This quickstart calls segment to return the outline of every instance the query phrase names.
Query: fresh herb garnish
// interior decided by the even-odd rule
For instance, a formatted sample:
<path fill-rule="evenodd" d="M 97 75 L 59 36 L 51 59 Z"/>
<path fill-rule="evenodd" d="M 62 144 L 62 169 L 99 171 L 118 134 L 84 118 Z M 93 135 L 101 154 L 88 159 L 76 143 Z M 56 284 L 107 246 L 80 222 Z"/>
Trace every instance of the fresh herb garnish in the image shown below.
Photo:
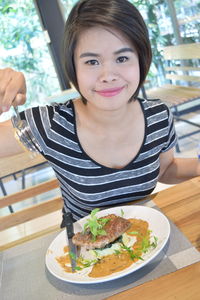
<path fill-rule="evenodd" d="M 81 270 L 85 268 L 87 268 L 95 264 L 100 260 L 98 259 L 88 260 L 83 258 L 81 255 L 80 257 L 79 257 L 77 262 L 80 263 L 80 266 L 78 266 L 77 265 L 76 270 Z"/>
<path fill-rule="evenodd" d="M 97 236 L 100 235 L 106 235 L 106 231 L 102 228 L 106 225 L 105 224 L 111 219 L 107 218 L 97 218 L 96 213 L 100 210 L 97 208 L 93 210 L 92 211 L 90 215 L 90 219 L 87 219 L 87 221 L 84 225 L 84 233 L 88 231 L 91 232 L 93 241 L 95 241 Z"/>
<path fill-rule="evenodd" d="M 121 217 L 125 216 L 124 215 L 124 212 L 122 208 L 121 210 Z"/>
<path fill-rule="evenodd" d="M 114 250 L 114 253 L 117 255 L 121 254 L 121 251 L 119 250 Z"/>
<path fill-rule="evenodd" d="M 69 254 L 70 257 L 74 260 L 76 260 L 76 256 L 75 253 L 74 253 L 70 251 Z"/>
<path fill-rule="evenodd" d="M 128 233 L 128 234 L 134 235 L 138 235 L 140 233 L 137 231 L 133 231 Z"/>
<path fill-rule="evenodd" d="M 131 235 L 136 235 L 141 238 L 141 248 L 139 248 L 137 249 L 143 253 L 147 253 L 152 247 L 153 249 L 157 247 L 158 243 L 157 244 L 158 238 L 155 236 L 153 236 L 154 241 L 152 243 L 150 240 L 149 235 L 151 232 L 152 231 L 148 230 L 148 235 L 146 236 L 141 235 L 138 231 L 134 231 L 127 233 Z M 126 249 L 129 253 L 131 257 L 134 257 L 133 253 L 131 251 L 133 250 L 129 249 Z M 124 246 L 127 248 L 129 247 Z"/>
<path fill-rule="evenodd" d="M 125 250 L 129 253 L 130 257 L 132 260 L 137 259 L 143 260 L 144 259 L 131 249 L 131 247 L 128 247 L 123 244 L 122 246 L 121 244 L 121 248 Z"/>
<path fill-rule="evenodd" d="M 149 236 L 143 236 L 136 231 L 132 231 L 134 232 L 130 232 L 127 234 L 136 235 L 137 235 L 142 238 L 142 245 L 140 250 L 144 253 L 147 253 L 148 252 L 150 248 L 156 248 L 158 243 L 156 242 L 158 242 L 158 238 L 155 236 L 153 236 L 154 241 L 152 242 L 150 241 Z M 149 234 L 153 231 L 151 231 L 149 229 L 148 234 Z"/>
<path fill-rule="evenodd" d="M 151 246 L 152 248 L 156 248 L 158 244 L 158 238 L 155 236 L 153 236 L 154 240 L 155 241 L 151 243 Z"/>
<path fill-rule="evenodd" d="M 150 240 L 149 236 L 146 236 L 142 237 L 142 244 L 141 249 L 143 253 L 147 253 L 152 247 L 153 249 L 157 247 L 157 243 L 158 239 L 157 237 L 153 236 L 154 241 L 152 243 Z M 148 233 L 151 233 L 151 231 L 148 231 Z"/>

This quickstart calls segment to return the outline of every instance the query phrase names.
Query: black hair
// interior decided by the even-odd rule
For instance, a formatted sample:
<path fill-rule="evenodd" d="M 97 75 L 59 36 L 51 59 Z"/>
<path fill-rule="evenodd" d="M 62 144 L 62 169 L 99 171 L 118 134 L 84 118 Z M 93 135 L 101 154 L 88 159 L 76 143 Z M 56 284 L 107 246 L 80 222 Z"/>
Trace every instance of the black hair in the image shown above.
<path fill-rule="evenodd" d="M 137 97 L 140 89 L 144 82 L 150 67 L 152 56 L 151 47 L 147 28 L 142 16 L 136 7 L 127 0 L 80 0 L 75 4 L 70 13 L 66 22 L 63 43 L 64 67 L 68 79 L 79 92 L 74 60 L 74 56 L 75 50 L 79 36 L 83 31 L 92 27 L 100 26 L 105 28 L 114 29 L 122 33 L 132 44 L 136 50 L 139 59 L 140 75 L 140 79 L 139 84 L 132 98 Z M 82 97 L 83 103 L 87 100 Z"/>

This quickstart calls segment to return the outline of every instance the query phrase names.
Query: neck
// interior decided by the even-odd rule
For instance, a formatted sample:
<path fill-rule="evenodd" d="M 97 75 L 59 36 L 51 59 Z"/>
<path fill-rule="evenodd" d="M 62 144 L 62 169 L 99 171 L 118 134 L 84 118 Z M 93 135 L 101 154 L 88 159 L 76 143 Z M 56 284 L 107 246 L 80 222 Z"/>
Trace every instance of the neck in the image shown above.
<path fill-rule="evenodd" d="M 137 101 L 128 103 L 121 108 L 120 109 L 112 110 L 104 110 L 98 109 L 89 103 L 85 104 L 80 100 L 77 100 L 74 104 L 75 108 L 77 121 L 84 124 L 84 126 L 90 127 L 95 125 L 95 128 L 100 128 L 108 130 L 110 129 L 120 127 L 120 128 L 128 122 L 129 118 L 129 117 L 133 118 L 133 114 L 135 111 L 135 105 L 137 108 Z"/>

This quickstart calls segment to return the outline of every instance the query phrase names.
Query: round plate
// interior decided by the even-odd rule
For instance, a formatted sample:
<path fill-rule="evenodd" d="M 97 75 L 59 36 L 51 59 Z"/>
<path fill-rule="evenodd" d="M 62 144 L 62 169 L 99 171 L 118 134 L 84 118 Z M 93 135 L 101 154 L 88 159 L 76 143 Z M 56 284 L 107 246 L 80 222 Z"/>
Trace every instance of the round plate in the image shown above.
<path fill-rule="evenodd" d="M 86 269 L 80 272 L 72 273 L 68 273 L 63 270 L 56 260 L 56 257 L 63 256 L 63 248 L 67 245 L 66 238 L 66 231 L 64 230 L 60 232 L 50 245 L 47 251 L 45 260 L 48 270 L 56 277 L 67 282 L 86 284 L 104 282 L 119 278 L 136 271 L 144 266 L 157 256 L 166 244 L 168 240 L 170 232 L 170 225 L 168 219 L 160 212 L 155 209 L 147 207 L 134 205 L 132 206 L 122 206 L 103 210 L 97 213 L 98 217 L 104 216 L 110 214 L 115 214 L 121 216 L 121 210 L 124 214 L 123 217 L 128 219 L 131 218 L 141 219 L 149 223 L 149 230 L 152 230 L 152 235 L 158 237 L 158 244 L 156 248 L 151 250 L 146 254 L 142 256 L 144 260 L 139 260 L 131 265 L 131 266 L 123 270 L 104 277 L 94 278 L 89 277 L 87 274 L 88 273 Z M 76 232 L 80 231 L 80 224 L 82 228 L 84 224 L 88 218 L 88 216 L 83 218 L 74 224 L 74 231 Z"/>

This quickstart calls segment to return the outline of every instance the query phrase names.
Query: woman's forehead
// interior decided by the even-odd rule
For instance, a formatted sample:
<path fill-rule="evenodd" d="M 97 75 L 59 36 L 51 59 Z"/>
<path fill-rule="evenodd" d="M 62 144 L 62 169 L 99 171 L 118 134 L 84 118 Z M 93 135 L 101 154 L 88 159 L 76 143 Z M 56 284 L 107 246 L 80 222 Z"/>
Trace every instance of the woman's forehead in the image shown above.
<path fill-rule="evenodd" d="M 78 37 L 75 51 L 80 51 L 84 49 L 88 49 L 91 47 L 98 49 L 99 47 L 100 49 L 103 44 L 113 45 L 113 43 L 121 45 L 126 45 L 130 47 L 135 48 L 132 42 L 128 39 L 126 35 L 120 31 L 113 28 L 109 28 L 101 26 L 94 26 L 96 27 L 88 28 L 81 31 Z"/>

